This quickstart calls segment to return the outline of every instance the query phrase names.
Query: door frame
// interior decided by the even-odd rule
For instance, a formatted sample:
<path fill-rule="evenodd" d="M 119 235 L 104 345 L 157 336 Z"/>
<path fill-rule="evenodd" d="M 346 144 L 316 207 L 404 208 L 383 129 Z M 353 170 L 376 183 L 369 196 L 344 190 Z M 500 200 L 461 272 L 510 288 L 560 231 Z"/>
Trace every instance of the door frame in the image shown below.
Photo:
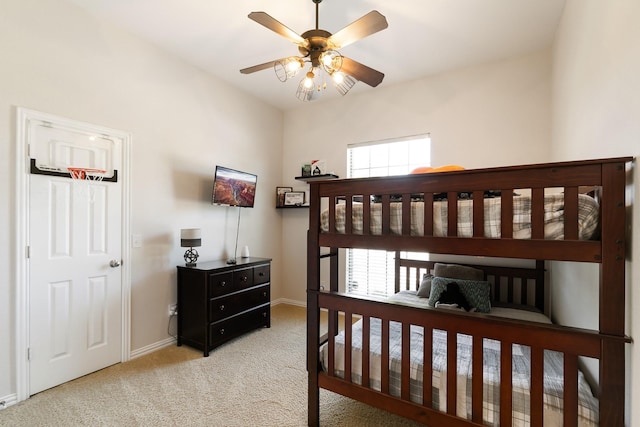
<path fill-rule="evenodd" d="M 129 239 L 130 231 L 130 193 L 130 155 L 131 134 L 121 131 L 85 122 L 70 119 L 21 107 L 16 107 L 16 119 L 15 219 L 14 236 L 16 284 L 15 309 L 15 353 L 16 361 L 15 370 L 17 403 L 30 397 L 29 383 L 29 310 L 30 306 L 29 291 L 29 261 L 28 246 L 30 241 L 28 216 L 30 211 L 29 196 L 30 173 L 29 162 L 28 127 L 29 120 L 42 120 L 73 128 L 81 128 L 89 131 L 121 138 L 123 144 L 122 148 L 121 171 L 118 176 L 122 183 L 121 254 L 122 259 L 121 274 L 121 306 L 122 322 L 121 363 L 130 360 L 131 280 L 131 259 Z"/>

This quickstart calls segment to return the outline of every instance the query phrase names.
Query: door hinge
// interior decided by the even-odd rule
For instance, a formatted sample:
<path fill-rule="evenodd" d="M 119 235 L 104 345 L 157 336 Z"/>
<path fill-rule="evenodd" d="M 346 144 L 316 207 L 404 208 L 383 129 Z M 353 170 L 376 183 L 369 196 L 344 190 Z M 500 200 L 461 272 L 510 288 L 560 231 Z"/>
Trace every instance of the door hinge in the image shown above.
<path fill-rule="evenodd" d="M 25 254 L 27 259 L 30 259 L 30 246 L 26 246 L 26 249 Z"/>
<path fill-rule="evenodd" d="M 30 349 L 31 348 L 27 348 L 27 359 L 29 362 L 31 358 Z"/>

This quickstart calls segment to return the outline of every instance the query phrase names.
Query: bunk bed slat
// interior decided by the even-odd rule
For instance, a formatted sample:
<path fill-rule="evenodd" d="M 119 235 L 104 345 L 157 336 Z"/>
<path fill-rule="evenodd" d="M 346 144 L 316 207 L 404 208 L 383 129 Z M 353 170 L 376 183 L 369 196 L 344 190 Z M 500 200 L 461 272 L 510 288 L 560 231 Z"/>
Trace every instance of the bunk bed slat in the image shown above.
<path fill-rule="evenodd" d="M 385 193 L 382 197 L 381 207 L 382 209 L 382 235 L 387 235 L 391 233 L 390 219 L 391 215 L 390 200 L 390 195 Z"/>
<path fill-rule="evenodd" d="M 337 324 L 335 315 L 335 311 L 329 310 L 328 315 L 328 330 L 329 332 L 327 336 L 328 340 L 328 349 L 329 353 L 328 364 L 328 372 L 333 376 L 335 372 L 335 333 L 330 332 L 337 329 Z"/>
<path fill-rule="evenodd" d="M 390 357 L 389 350 L 389 319 L 382 319 L 382 329 L 381 340 L 382 344 L 381 365 L 381 392 L 388 395 L 389 393 L 389 361 Z"/>
<path fill-rule="evenodd" d="M 472 420 L 477 423 L 481 424 L 483 416 L 483 347 L 484 349 L 483 338 L 477 335 L 473 336 L 472 349 Z"/>
<path fill-rule="evenodd" d="M 485 236 L 484 223 L 484 191 L 474 191 L 472 195 L 473 205 L 473 236 L 481 238 Z"/>
<path fill-rule="evenodd" d="M 329 213 L 329 228 L 328 228 L 331 232 L 335 232 L 336 230 L 336 226 L 335 222 L 336 214 L 335 215 L 336 207 L 336 198 L 334 197 L 330 197 L 329 200 L 329 207 L 328 205 Z"/>
<path fill-rule="evenodd" d="M 370 214 L 371 210 L 370 205 L 371 202 L 370 197 L 367 197 L 363 196 L 363 235 L 369 235 L 371 230 L 371 221 Z"/>
<path fill-rule="evenodd" d="M 578 240 L 578 187 L 566 187 L 564 190 L 564 235 L 565 239 Z"/>
<path fill-rule="evenodd" d="M 531 238 L 544 240 L 544 188 L 533 188 L 531 191 Z"/>
<path fill-rule="evenodd" d="M 424 236 L 433 236 L 433 204 L 434 202 L 433 193 L 425 193 L 424 196 Z"/>
<path fill-rule="evenodd" d="M 501 341 L 500 372 L 500 427 L 510 427 L 512 424 L 512 347 L 513 349 L 512 343 L 505 341 Z"/>
<path fill-rule="evenodd" d="M 433 354 L 432 350 L 433 346 L 433 329 L 428 327 L 424 327 L 423 356 L 423 405 L 429 408 L 433 408 L 433 391 L 432 387 L 433 377 L 433 367 L 432 362 Z"/>
<path fill-rule="evenodd" d="M 454 237 L 458 235 L 458 229 L 457 225 L 458 219 L 458 203 L 457 198 L 458 196 L 456 192 L 447 192 L 447 202 L 448 206 L 447 211 L 447 235 L 450 237 Z"/>
<path fill-rule="evenodd" d="M 410 329 L 410 325 L 405 322 L 402 326 L 402 342 L 401 383 L 401 399 L 408 401 L 410 400 Z"/>
<path fill-rule="evenodd" d="M 564 422 L 564 427 L 578 427 L 578 373 L 578 360 L 577 355 L 566 353 L 564 355 L 564 385 L 563 400 Z"/>
<path fill-rule="evenodd" d="M 456 415 L 457 399 L 457 332 L 449 330 L 451 331 L 447 331 L 447 397 L 446 412 L 451 415 Z"/>
<path fill-rule="evenodd" d="M 352 368 L 352 328 L 353 330 L 352 313 L 350 312 L 345 312 L 344 315 L 345 328 L 344 329 L 345 333 L 344 352 L 345 353 L 344 358 L 345 363 L 344 372 L 345 372 L 344 377 L 345 381 L 352 382 L 352 374 L 351 376 Z"/>
<path fill-rule="evenodd" d="M 363 316 L 362 321 L 363 321 L 362 326 L 363 339 L 362 346 L 362 355 L 368 355 L 370 351 L 370 317 L 366 316 Z M 366 387 L 370 387 L 370 357 L 362 357 L 362 385 Z"/>
<path fill-rule="evenodd" d="M 513 238 L 513 189 L 501 189 L 501 239 Z"/>
<path fill-rule="evenodd" d="M 402 195 L 402 236 L 409 236 L 411 233 L 411 195 L 408 193 Z M 347 218 L 351 218 L 349 215 Z"/>
<path fill-rule="evenodd" d="M 530 349 L 531 353 L 531 382 L 530 407 L 531 427 L 543 427 L 543 386 L 544 364 L 544 350 L 539 347 L 533 347 Z"/>
<path fill-rule="evenodd" d="M 345 199 L 345 216 L 346 218 L 350 218 L 352 217 L 353 207 L 353 197 L 348 195 Z M 353 222 L 351 221 L 345 221 L 345 234 L 352 234 L 353 226 Z"/>

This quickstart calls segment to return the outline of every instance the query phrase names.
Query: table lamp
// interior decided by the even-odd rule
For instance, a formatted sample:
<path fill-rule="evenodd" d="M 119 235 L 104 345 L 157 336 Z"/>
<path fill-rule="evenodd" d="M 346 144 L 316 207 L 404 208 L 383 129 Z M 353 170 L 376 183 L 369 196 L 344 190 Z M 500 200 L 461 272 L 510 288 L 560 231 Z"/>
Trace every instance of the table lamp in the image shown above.
<path fill-rule="evenodd" d="M 201 246 L 201 230 L 197 228 L 193 228 L 191 229 L 181 229 L 181 247 L 188 247 L 189 249 L 185 252 L 184 257 L 186 262 L 186 266 L 191 267 L 196 266 L 196 263 L 199 256 L 198 251 L 192 248 Z"/>

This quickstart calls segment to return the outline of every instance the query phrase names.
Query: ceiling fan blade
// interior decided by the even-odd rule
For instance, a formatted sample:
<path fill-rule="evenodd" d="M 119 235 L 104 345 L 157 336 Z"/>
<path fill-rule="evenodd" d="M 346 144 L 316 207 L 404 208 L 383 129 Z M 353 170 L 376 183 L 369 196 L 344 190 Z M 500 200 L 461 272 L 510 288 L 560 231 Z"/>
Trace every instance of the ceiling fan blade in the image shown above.
<path fill-rule="evenodd" d="M 281 23 L 271 16 L 264 12 L 251 12 L 248 17 L 258 23 L 286 38 L 298 45 L 306 47 L 307 41 L 298 34 Z"/>
<path fill-rule="evenodd" d="M 273 67 L 276 62 L 281 61 L 286 58 L 282 58 L 284 59 L 280 59 L 253 66 L 242 69 L 239 71 L 243 74 L 249 74 L 269 68 Z"/>
<path fill-rule="evenodd" d="M 375 87 L 381 83 L 384 77 L 384 74 L 367 66 L 346 57 L 343 57 L 343 61 L 341 71 L 367 84 L 372 87 Z"/>
<path fill-rule="evenodd" d="M 328 42 L 336 49 L 340 49 L 356 41 L 366 37 L 387 28 L 388 24 L 385 16 L 374 10 L 348 25 L 336 33 L 329 37 Z"/>

